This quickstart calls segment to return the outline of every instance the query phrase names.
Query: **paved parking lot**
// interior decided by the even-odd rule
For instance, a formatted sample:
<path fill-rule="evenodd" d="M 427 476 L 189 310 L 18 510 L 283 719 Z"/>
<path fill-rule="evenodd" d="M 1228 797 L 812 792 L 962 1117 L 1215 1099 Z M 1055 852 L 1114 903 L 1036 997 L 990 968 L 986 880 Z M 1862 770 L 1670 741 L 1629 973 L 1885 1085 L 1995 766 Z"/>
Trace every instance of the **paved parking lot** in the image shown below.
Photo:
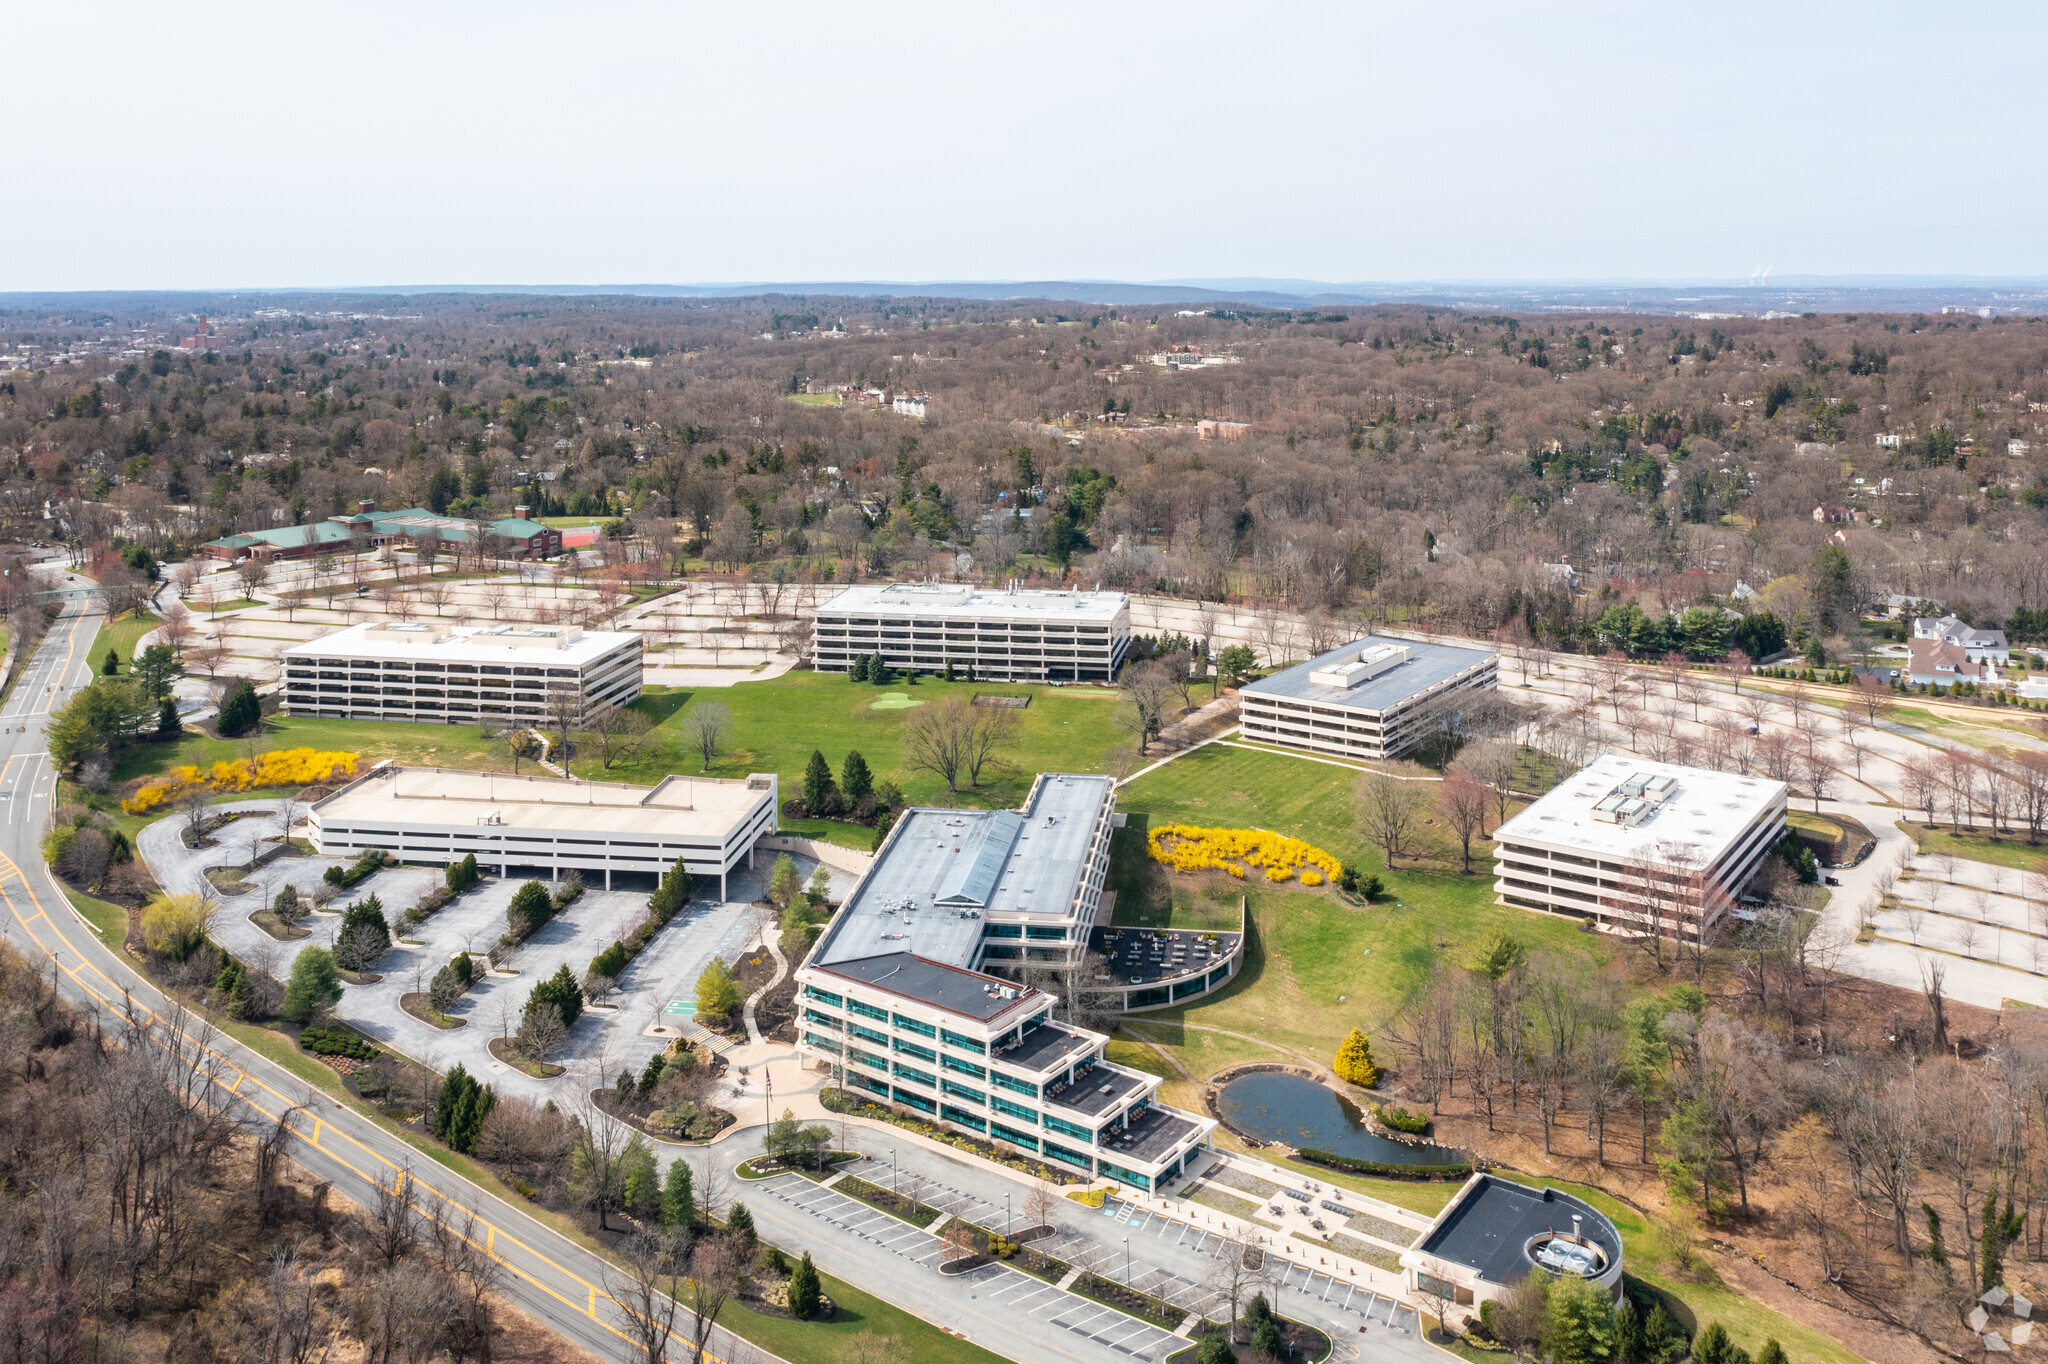
<path fill-rule="evenodd" d="M 754 1186 L 766 1195 L 802 1213 L 839 1236 L 855 1238 L 928 1272 L 937 1291 L 955 1294 L 979 1305 L 998 1307 L 1029 1330 L 1042 1323 L 1125 1357 L 1160 1361 L 1187 1343 L 1173 1334 L 1002 1264 L 992 1264 L 948 1280 L 937 1277 L 944 1247 L 940 1238 L 799 1176 L 789 1175 Z M 926 1182 L 918 1191 L 920 1199 L 936 1207 L 951 1201 L 962 1209 L 954 1214 L 984 1225 L 1000 1225 L 1004 1209 L 978 1198 Z M 857 1166 L 859 1177 L 888 1188 L 889 1163 L 869 1161 Z"/>

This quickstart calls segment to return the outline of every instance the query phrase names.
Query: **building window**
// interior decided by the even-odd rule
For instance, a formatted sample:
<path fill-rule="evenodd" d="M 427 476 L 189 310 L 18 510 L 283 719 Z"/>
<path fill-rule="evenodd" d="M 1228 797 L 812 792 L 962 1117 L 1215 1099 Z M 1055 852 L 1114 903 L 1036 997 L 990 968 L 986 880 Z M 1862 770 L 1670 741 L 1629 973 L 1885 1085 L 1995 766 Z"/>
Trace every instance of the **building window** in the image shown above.
<path fill-rule="evenodd" d="M 897 1077 L 911 1080 L 927 1086 L 935 1086 L 936 1078 L 931 1074 L 903 1064 L 899 1062 L 893 1066 L 893 1072 Z"/>
<path fill-rule="evenodd" d="M 894 1096 L 897 1102 L 927 1113 L 935 1113 L 937 1109 L 935 1101 L 898 1086 L 894 1091 Z"/>
<path fill-rule="evenodd" d="M 1037 1137 L 991 1121 L 988 1129 L 989 1135 L 1029 1150 L 1036 1151 L 1039 1145 Z"/>
<path fill-rule="evenodd" d="M 1093 1143 L 1095 1139 L 1095 1133 L 1093 1129 L 1047 1114 L 1042 1119 L 1044 1126 L 1050 1130 Z"/>
<path fill-rule="evenodd" d="M 1458 1289 L 1453 1283 L 1435 1276 L 1417 1270 L 1417 1285 L 1419 1293 L 1452 1302 L 1459 1301 Z"/>
<path fill-rule="evenodd" d="M 1000 1096 L 991 1096 L 989 1101 L 992 1108 L 997 1112 L 1034 1123 L 1039 1119 L 1035 1110 L 1019 1105 Z"/>
<path fill-rule="evenodd" d="M 846 1007 L 854 1014 L 884 1022 L 888 1021 L 889 1015 L 888 1010 L 856 1000 L 849 1000 Z"/>
<path fill-rule="evenodd" d="M 896 1052 L 909 1055 L 916 1059 L 931 1063 L 937 1061 L 937 1054 L 934 1050 L 898 1038 L 893 1040 L 893 1048 Z"/>
<path fill-rule="evenodd" d="M 985 1120 L 981 1117 L 952 1105 L 941 1105 L 940 1115 L 944 1120 L 968 1127 L 977 1132 L 985 1130 Z"/>
<path fill-rule="evenodd" d="M 986 1101 L 985 1095 L 980 1091 L 949 1079 L 941 1079 L 940 1088 L 943 1093 L 979 1104 Z"/>
<path fill-rule="evenodd" d="M 891 1020 L 897 1028 L 928 1038 L 936 1038 L 938 1030 L 934 1026 L 896 1013 Z"/>
<path fill-rule="evenodd" d="M 986 1080 L 985 1068 L 965 1062 L 949 1054 L 942 1054 L 940 1060 L 945 1069 L 971 1077 L 977 1080 Z"/>
<path fill-rule="evenodd" d="M 847 1024 L 849 1034 L 885 1048 L 890 1044 L 887 1035 L 858 1024 Z"/>
<path fill-rule="evenodd" d="M 1030 1096 L 1035 1099 L 1039 1097 L 1039 1088 L 1036 1084 L 1015 1078 L 998 1071 L 992 1071 L 990 1077 L 994 1084 L 999 1087 Z"/>
<path fill-rule="evenodd" d="M 985 1054 L 985 1044 L 978 1040 L 967 1037 L 942 1028 L 940 1032 L 941 1039 L 945 1045 L 980 1054 Z"/>
<path fill-rule="evenodd" d="M 1091 1168 L 1091 1159 L 1080 1153 L 1072 1151 L 1049 1142 L 1044 1142 L 1041 1148 L 1042 1152 L 1047 1158 L 1060 1161 L 1087 1170 Z"/>

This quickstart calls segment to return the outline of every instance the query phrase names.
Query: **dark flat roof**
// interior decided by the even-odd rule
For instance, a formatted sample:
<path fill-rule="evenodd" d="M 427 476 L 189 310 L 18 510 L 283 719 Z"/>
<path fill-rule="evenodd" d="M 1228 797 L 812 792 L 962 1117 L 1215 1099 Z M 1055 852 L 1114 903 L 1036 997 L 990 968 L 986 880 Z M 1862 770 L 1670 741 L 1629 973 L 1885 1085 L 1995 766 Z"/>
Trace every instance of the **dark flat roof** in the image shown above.
<path fill-rule="evenodd" d="M 1093 1118 L 1108 1112 L 1145 1087 L 1145 1080 L 1098 1064 L 1056 1096 L 1048 1094 L 1045 1101 L 1048 1105 L 1059 1107 Z"/>
<path fill-rule="evenodd" d="M 1374 636 L 1368 636 L 1243 687 L 1243 693 L 1293 699 L 1344 709 L 1381 712 L 1461 672 L 1496 657 L 1490 651 Z M 1404 646 L 1410 650 L 1409 660 L 1351 689 L 1320 686 L 1309 681 L 1315 671 L 1353 658 L 1369 647 L 1387 644 Z"/>
<path fill-rule="evenodd" d="M 1132 1139 L 1129 1145 L 1104 1146 L 1099 1149 L 1114 1163 L 1126 1158 L 1143 1163 L 1152 1163 L 1163 1159 L 1175 1145 L 1197 1130 L 1197 1123 L 1156 1105 L 1149 1108 L 1130 1124 L 1129 1133 Z"/>
<path fill-rule="evenodd" d="M 1574 1213 L 1583 1216 L 1578 1233 L 1604 1250 L 1610 1265 L 1619 1262 L 1622 1252 L 1621 1240 L 1607 1218 L 1582 1200 L 1552 1188 L 1538 1189 L 1483 1174 L 1415 1249 L 1474 1270 L 1483 1279 L 1502 1286 L 1518 1280 L 1532 1265 L 1524 1250 L 1529 1239 L 1547 1231 L 1572 1232 Z"/>
<path fill-rule="evenodd" d="M 847 978 L 986 1023 L 1025 1002 L 1035 991 L 943 963 L 929 961 L 905 951 L 835 962 L 815 969 Z"/>
<path fill-rule="evenodd" d="M 1091 1049 L 1095 1042 L 1056 1023 L 1049 1022 L 1033 1030 L 1015 1048 L 1007 1050 L 996 1049 L 992 1054 L 994 1058 L 1024 1070 L 1037 1071 L 1049 1069 Z"/>

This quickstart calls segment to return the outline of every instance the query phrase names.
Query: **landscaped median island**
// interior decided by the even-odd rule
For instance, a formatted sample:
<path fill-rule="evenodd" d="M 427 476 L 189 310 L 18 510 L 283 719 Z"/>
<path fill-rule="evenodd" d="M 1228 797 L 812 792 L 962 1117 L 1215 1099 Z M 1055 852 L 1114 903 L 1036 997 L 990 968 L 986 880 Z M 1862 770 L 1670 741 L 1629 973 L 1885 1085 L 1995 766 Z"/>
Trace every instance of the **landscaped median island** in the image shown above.
<path fill-rule="evenodd" d="M 848 1174 L 834 1185 L 833 1190 L 860 1201 L 924 1229 L 928 1229 L 945 1215 L 941 1210 Z"/>

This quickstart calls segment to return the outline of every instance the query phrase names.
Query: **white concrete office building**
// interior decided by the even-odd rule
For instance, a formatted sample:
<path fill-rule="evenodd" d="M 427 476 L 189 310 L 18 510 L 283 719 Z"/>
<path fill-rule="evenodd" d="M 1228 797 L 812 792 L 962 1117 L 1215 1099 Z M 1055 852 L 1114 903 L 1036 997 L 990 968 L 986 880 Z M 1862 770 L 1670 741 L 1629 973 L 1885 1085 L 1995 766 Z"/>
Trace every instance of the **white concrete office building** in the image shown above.
<path fill-rule="evenodd" d="M 1239 694 L 1242 731 L 1247 738 L 1332 756 L 1369 760 L 1398 757 L 1419 745 L 1427 735 L 1426 708 L 1452 693 L 1486 691 L 1497 686 L 1498 656 L 1482 650 L 1369 636 L 1242 687 Z"/>
<path fill-rule="evenodd" d="M 1025 953 L 1060 958 L 1080 950 L 1100 905 L 1114 790 L 1106 777 L 1048 774 L 1040 777 L 1020 813 L 924 809 L 907 812 L 796 974 L 800 991 L 799 1050 L 836 1071 L 849 1089 L 994 1141 L 1047 1165 L 1151 1190 L 1179 1173 L 1217 1123 L 1154 1103 L 1159 1078 L 1106 1060 L 1106 1036 L 1053 1021 L 1054 997 L 982 969 L 1020 963 Z"/>
<path fill-rule="evenodd" d="M 289 714 L 420 723 L 477 723 L 483 720 L 540 727 L 585 725 L 636 699 L 641 693 L 643 641 L 636 632 L 585 632 L 576 627 L 503 625 L 471 629 L 433 621 L 384 620 L 357 625 L 283 650 L 284 702 Z"/>
<path fill-rule="evenodd" d="M 1641 934 L 1651 932 L 1689 942 L 1701 942 L 1736 905 L 1786 826 L 1787 786 L 1777 781 L 1651 761 L 1626 754 L 1604 754 L 1496 830 L 1496 891 L 1499 903 L 1589 919 L 1606 928 Z"/>
<path fill-rule="evenodd" d="M 383 764 L 311 806 L 308 819 L 313 846 L 322 856 L 352 856 L 375 848 L 406 862 L 445 865 L 473 853 L 483 868 L 508 876 L 520 870 L 557 880 L 568 871 L 600 876 L 608 889 L 615 872 L 663 875 L 681 858 L 691 875 L 718 879 L 723 900 L 726 874 L 743 861 L 751 866 L 756 840 L 777 829 L 778 780 L 770 773 L 729 780 L 670 776 L 654 787 Z"/>
<path fill-rule="evenodd" d="M 949 663 L 980 681 L 1111 681 L 1130 647 L 1129 599 L 1124 593 L 1009 589 L 990 592 L 967 585 L 924 583 L 852 587 L 816 609 L 814 628 L 814 666 L 821 672 L 846 672 L 858 656 L 880 654 L 893 671 L 943 672 Z"/>

